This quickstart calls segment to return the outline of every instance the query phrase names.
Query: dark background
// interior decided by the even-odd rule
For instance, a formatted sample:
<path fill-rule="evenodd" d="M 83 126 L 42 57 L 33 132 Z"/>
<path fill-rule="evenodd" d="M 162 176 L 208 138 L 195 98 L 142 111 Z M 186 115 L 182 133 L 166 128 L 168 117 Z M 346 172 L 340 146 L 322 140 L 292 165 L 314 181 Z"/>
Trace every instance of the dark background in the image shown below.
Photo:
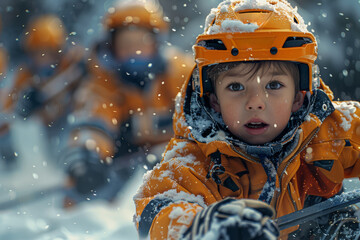
<path fill-rule="evenodd" d="M 299 12 L 306 22 L 310 22 L 308 29 L 315 35 L 319 44 L 319 55 L 317 63 L 320 67 L 322 77 L 335 93 L 335 97 L 344 100 L 360 100 L 360 5 L 359 0 L 296 0 L 291 0 L 292 6 L 298 6 Z M 0 5 L 1 27 L 0 40 L 10 54 L 9 81 L 11 81 L 11 74 L 21 61 L 23 56 L 21 40 L 27 23 L 32 16 L 48 12 L 59 14 L 69 32 L 77 33 L 69 35 L 68 41 L 80 44 L 89 48 L 93 42 L 102 37 L 102 17 L 109 7 L 113 6 L 114 0 L 107 0 L 103 1 L 95 0 L 1 0 Z M 170 34 L 167 40 L 169 44 L 177 45 L 185 51 L 192 52 L 191 47 L 197 35 L 202 32 L 205 18 L 212 7 L 216 7 L 220 0 L 159 0 L 163 7 L 164 11 L 170 22 Z"/>

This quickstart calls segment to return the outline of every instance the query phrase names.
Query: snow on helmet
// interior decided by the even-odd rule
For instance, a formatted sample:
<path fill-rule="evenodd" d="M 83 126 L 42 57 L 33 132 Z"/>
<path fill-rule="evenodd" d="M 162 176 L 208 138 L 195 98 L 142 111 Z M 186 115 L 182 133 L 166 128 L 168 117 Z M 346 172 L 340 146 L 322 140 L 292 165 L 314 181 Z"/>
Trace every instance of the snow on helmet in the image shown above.
<path fill-rule="evenodd" d="M 168 31 L 168 23 L 164 21 L 164 18 L 162 9 L 158 2 L 154 1 L 139 1 L 130 1 L 120 2 L 116 7 L 112 7 L 108 9 L 109 14 L 105 18 L 105 26 L 109 29 L 124 27 L 131 25 L 141 26 L 149 29 L 157 33 L 162 33 Z"/>
<path fill-rule="evenodd" d="M 217 8 L 213 8 L 206 19 L 204 32 L 197 37 L 196 43 L 193 48 L 197 65 L 197 69 L 199 77 L 194 79 L 195 86 L 194 87 L 199 93 L 201 97 L 206 93 L 211 92 L 211 81 L 207 79 L 206 68 L 217 63 L 245 61 L 278 60 L 295 62 L 298 63 L 300 74 L 300 90 L 305 91 L 311 91 L 319 86 L 319 72 L 318 67 L 314 63 L 317 57 L 317 45 L 315 37 L 306 28 L 304 21 L 297 12 L 297 8 L 292 8 L 290 4 L 285 0 L 228 0 L 219 4 Z"/>
<path fill-rule="evenodd" d="M 64 44 L 66 39 L 65 29 L 61 20 L 57 17 L 53 15 L 42 15 L 32 20 L 29 24 L 26 33 L 25 40 L 24 45 L 25 43 L 25 49 L 30 50 L 37 50 L 45 48 L 55 50 L 60 50 Z"/>

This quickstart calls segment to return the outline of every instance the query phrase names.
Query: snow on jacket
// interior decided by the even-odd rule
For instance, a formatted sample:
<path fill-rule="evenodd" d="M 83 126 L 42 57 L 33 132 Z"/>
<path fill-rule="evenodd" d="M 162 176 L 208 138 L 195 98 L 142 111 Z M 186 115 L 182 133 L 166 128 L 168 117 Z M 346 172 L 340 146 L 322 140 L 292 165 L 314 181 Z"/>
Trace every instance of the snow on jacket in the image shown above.
<path fill-rule="evenodd" d="M 191 223 L 196 213 L 211 204 L 227 197 L 258 199 L 268 177 L 259 159 L 248 154 L 241 146 L 237 146 L 226 138 L 224 132 L 216 128 L 213 119 L 209 119 L 204 110 L 199 107 L 197 98 L 192 88 L 192 78 L 184 84 L 181 93 L 177 98 L 174 119 L 175 137 L 171 139 L 163 156 L 163 160 L 144 176 L 144 181 L 134 198 L 136 209 L 135 221 L 141 238 L 150 233 L 150 239 L 178 239 Z M 360 171 L 359 151 L 360 147 L 360 104 L 356 102 L 342 102 L 330 101 L 333 97 L 329 88 L 321 81 L 321 90 L 316 90 L 311 97 L 312 106 L 308 111 L 302 123 L 293 134 L 295 140 L 291 147 L 283 150 L 276 173 L 276 188 L 271 204 L 276 210 L 276 218 L 293 212 L 302 209 L 307 195 L 313 195 L 322 196 L 327 198 L 332 196 L 340 190 L 344 178 L 359 177 Z M 287 234 L 297 229 L 293 227 L 281 232 L 281 239 L 287 239 Z M 213 111 L 214 118 L 218 117 Z"/>
<path fill-rule="evenodd" d="M 74 141 L 69 144 L 71 146 L 82 146 L 86 145 L 88 140 L 95 141 L 97 146 L 97 151 L 104 160 L 107 157 L 116 157 L 122 146 L 126 151 L 131 152 L 131 147 L 146 144 L 152 145 L 168 142 L 173 135 L 172 124 L 172 117 L 174 110 L 174 100 L 183 83 L 187 78 L 191 71 L 194 61 L 191 55 L 182 53 L 176 47 L 166 47 L 162 53 L 165 65 L 165 69 L 154 77 L 148 85 L 146 89 L 140 89 L 139 87 L 126 82 L 117 75 L 117 68 L 111 64 L 111 60 L 103 60 L 112 54 L 107 50 L 104 54 L 101 48 L 95 48 L 92 55 L 89 59 L 88 64 L 90 71 L 90 77 L 77 93 L 75 110 L 73 114 L 74 120 L 71 129 L 72 134 L 77 137 L 70 137 Z"/>

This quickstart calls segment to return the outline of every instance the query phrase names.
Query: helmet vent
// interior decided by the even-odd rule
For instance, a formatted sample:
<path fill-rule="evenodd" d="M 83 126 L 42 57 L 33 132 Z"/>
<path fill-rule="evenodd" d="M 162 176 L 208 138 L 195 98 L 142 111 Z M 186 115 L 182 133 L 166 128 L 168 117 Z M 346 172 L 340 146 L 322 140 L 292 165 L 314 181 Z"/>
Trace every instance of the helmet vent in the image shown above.
<path fill-rule="evenodd" d="M 305 44 L 312 43 L 312 40 L 310 38 L 298 37 L 288 37 L 283 46 L 283 48 L 302 47 L 301 46 Z"/>
<path fill-rule="evenodd" d="M 210 40 L 203 40 L 197 43 L 199 44 L 196 45 L 203 47 L 204 47 L 209 50 L 227 50 L 226 46 L 225 45 L 221 40 L 217 39 L 212 39 Z"/>

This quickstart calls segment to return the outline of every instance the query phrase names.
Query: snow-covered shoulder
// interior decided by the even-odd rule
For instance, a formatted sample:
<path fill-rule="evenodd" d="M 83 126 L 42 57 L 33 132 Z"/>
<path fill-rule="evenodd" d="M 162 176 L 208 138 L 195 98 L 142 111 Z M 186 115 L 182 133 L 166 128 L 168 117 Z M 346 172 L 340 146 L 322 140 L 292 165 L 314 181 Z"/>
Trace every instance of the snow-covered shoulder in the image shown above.
<path fill-rule="evenodd" d="M 340 127 L 342 127 L 344 131 L 348 131 L 351 127 L 352 122 L 355 118 L 356 119 L 360 120 L 359 116 L 356 114 L 360 112 L 360 103 L 355 101 L 346 101 L 344 102 L 333 102 L 335 109 L 342 113 L 343 116 L 341 118 L 342 122 L 340 123 Z"/>

